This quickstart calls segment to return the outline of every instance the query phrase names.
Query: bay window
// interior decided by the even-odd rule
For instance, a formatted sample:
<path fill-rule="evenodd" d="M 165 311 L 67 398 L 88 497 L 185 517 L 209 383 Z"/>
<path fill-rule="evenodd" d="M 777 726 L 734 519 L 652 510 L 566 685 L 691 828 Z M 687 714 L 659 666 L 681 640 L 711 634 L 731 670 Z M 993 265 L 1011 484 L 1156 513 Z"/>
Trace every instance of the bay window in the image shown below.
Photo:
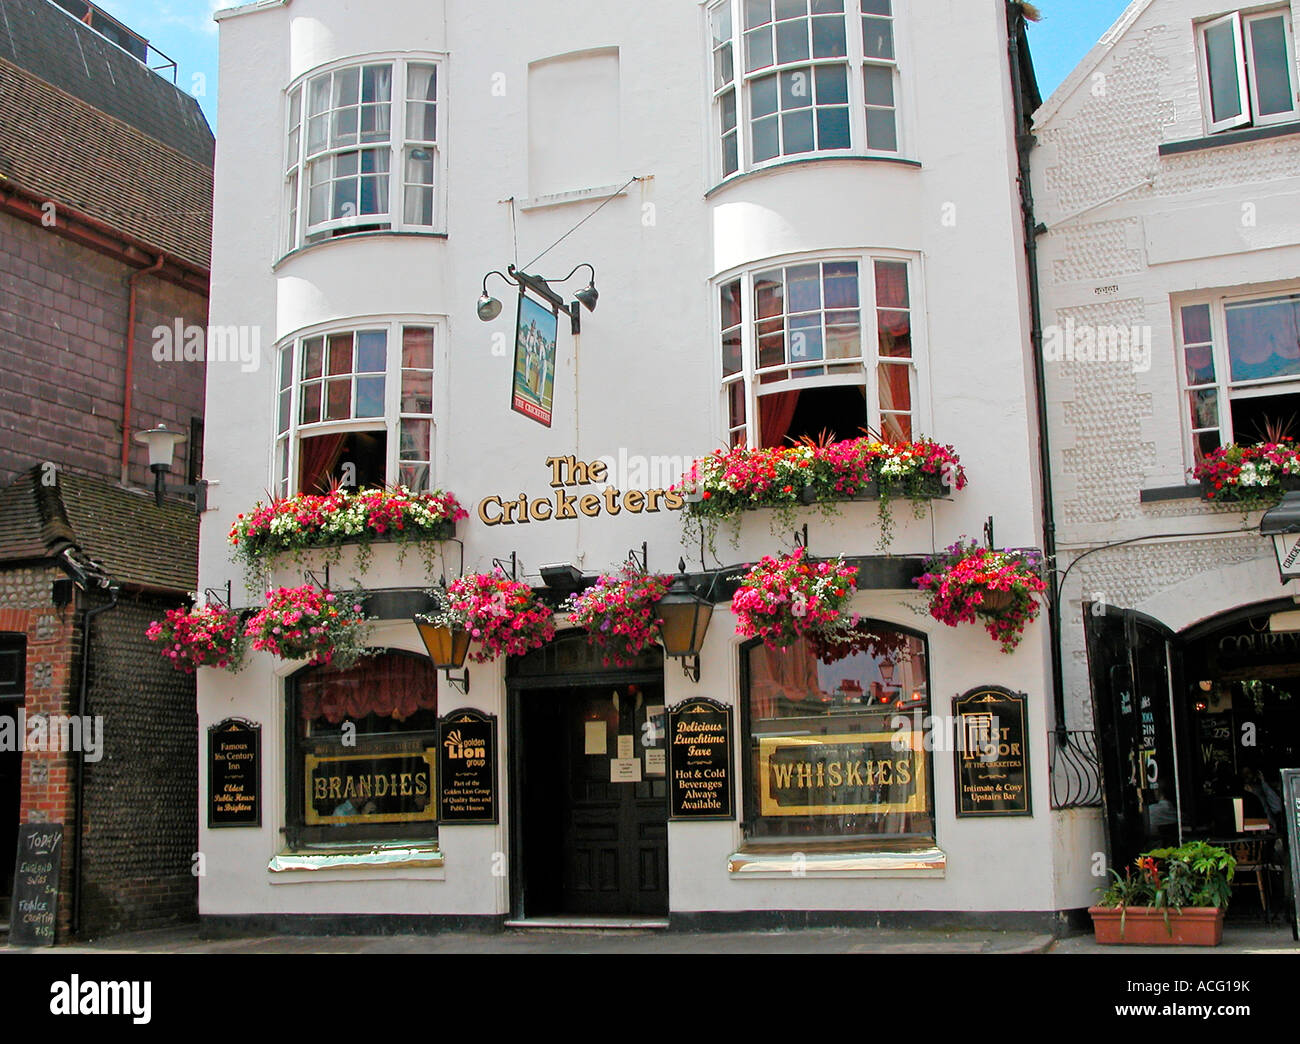
<path fill-rule="evenodd" d="M 1298 435 L 1295 425 L 1300 415 L 1300 289 L 1290 292 L 1248 296 L 1218 296 L 1180 301 L 1176 309 L 1176 329 L 1180 354 L 1186 418 L 1190 437 L 1190 463 L 1194 465 L 1214 449 L 1229 443 L 1249 444 L 1273 440 L 1278 434 Z"/>
<path fill-rule="evenodd" d="M 435 59 L 394 58 L 339 67 L 312 74 L 290 88 L 287 98 L 285 250 L 347 233 L 380 230 L 434 232 L 442 226 L 442 156 L 440 148 L 443 105 L 439 97 L 439 65 Z"/>
<path fill-rule="evenodd" d="M 1198 32 L 1207 128 L 1211 133 L 1247 125 L 1260 126 L 1297 119 L 1298 115 L 1295 86 L 1295 55 L 1289 7 L 1282 7 L 1267 11 L 1247 13 L 1235 12 L 1202 24 Z"/>
<path fill-rule="evenodd" d="M 277 432 L 275 458 L 277 494 L 319 493 L 339 485 L 359 488 L 401 484 L 415 491 L 430 490 L 434 431 L 433 380 L 435 343 L 442 328 L 428 321 L 382 321 L 340 329 L 331 329 L 298 336 L 278 348 Z"/>
<path fill-rule="evenodd" d="M 854 257 L 804 260 L 756 268 L 723 281 L 719 287 L 722 398 L 729 444 L 773 447 L 811 438 L 853 439 L 869 429 L 893 440 L 911 439 L 919 426 L 917 363 L 913 333 L 909 259 L 888 257 Z"/>
<path fill-rule="evenodd" d="M 876 152 L 897 154 L 900 148 L 897 115 L 897 65 L 893 0 L 722 0 L 709 8 L 714 105 L 720 169 L 723 177 L 791 157 Z"/>

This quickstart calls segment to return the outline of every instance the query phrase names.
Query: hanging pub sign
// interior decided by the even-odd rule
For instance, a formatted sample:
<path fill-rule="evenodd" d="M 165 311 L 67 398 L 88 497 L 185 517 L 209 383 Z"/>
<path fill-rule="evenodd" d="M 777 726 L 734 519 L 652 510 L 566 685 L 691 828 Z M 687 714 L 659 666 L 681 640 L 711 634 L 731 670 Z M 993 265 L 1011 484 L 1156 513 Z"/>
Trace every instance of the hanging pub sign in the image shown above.
<path fill-rule="evenodd" d="M 670 707 L 667 712 L 667 770 L 669 785 L 669 814 L 671 819 L 733 819 L 731 707 L 707 698 L 696 698 Z"/>
<path fill-rule="evenodd" d="M 918 733 L 881 732 L 836 734 L 759 736 L 759 787 L 760 813 L 764 816 L 798 816 L 925 812 L 928 789 L 921 739 Z"/>
<path fill-rule="evenodd" d="M 497 717 L 467 708 L 454 711 L 438 720 L 438 819 L 441 824 L 494 824 L 498 822 L 496 770 L 497 754 Z"/>
<path fill-rule="evenodd" d="M 518 306 L 511 409 L 533 419 L 547 427 L 551 427 L 554 392 L 554 375 L 558 326 L 558 312 L 552 307 L 539 303 L 521 289 Z"/>
<path fill-rule="evenodd" d="M 261 725 L 241 718 L 228 718 L 208 728 L 208 828 L 235 827 L 259 827 L 261 823 L 261 752 L 260 745 Z"/>
<path fill-rule="evenodd" d="M 10 946 L 54 946 L 62 852 L 63 828 L 60 824 L 27 823 L 19 826 L 8 939 Z"/>
<path fill-rule="evenodd" d="M 990 816 L 1031 816 L 1026 710 L 1026 697 L 996 685 L 974 689 L 953 699 L 953 716 L 957 726 L 957 741 L 954 745 L 957 817 Z"/>

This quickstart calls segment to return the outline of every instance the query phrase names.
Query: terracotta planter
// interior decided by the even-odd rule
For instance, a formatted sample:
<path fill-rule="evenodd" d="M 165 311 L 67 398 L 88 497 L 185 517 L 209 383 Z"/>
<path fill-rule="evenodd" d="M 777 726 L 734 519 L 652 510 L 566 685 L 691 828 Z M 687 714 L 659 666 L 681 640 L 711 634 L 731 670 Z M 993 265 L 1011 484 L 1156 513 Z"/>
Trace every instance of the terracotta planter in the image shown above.
<path fill-rule="evenodd" d="M 1101 944 L 1146 945 L 1216 946 L 1221 942 L 1224 910 L 1216 907 L 1162 910 L 1145 907 L 1092 907 L 1088 910 L 1093 920 L 1096 941 Z"/>
<path fill-rule="evenodd" d="M 986 591 L 980 610 L 993 613 L 1005 611 L 1011 607 L 1013 599 L 1013 592 L 1001 590 Z"/>

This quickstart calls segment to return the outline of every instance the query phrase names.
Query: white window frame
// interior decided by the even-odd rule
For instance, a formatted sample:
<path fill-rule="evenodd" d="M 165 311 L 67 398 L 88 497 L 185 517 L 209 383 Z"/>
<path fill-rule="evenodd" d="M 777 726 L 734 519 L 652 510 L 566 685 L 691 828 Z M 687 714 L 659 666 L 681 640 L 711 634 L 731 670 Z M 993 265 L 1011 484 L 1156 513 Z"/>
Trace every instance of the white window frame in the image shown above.
<path fill-rule="evenodd" d="M 711 105 L 710 166 L 717 180 L 725 180 L 753 171 L 811 158 L 876 157 L 902 158 L 907 155 L 906 121 L 901 118 L 907 108 L 899 66 L 899 55 L 904 52 L 901 0 L 892 0 L 889 18 L 892 27 L 893 59 L 866 56 L 864 44 L 862 0 L 843 0 L 847 54 L 843 57 L 799 59 L 785 63 L 774 62 L 751 73 L 745 73 L 744 0 L 717 0 L 704 6 L 704 26 Z M 846 69 L 849 118 L 849 147 L 793 153 L 780 152 L 769 159 L 753 160 L 751 81 L 790 69 L 819 66 L 842 66 Z M 896 149 L 869 148 L 867 141 L 867 104 L 864 78 L 867 67 L 884 67 L 891 72 Z M 717 67 L 721 45 L 716 46 L 713 27 L 715 12 L 729 6 L 731 15 L 732 80 L 719 85 Z M 738 169 L 727 172 L 723 143 L 723 97 L 733 91 L 735 99 Z M 866 17 L 876 17 L 875 12 L 867 12 Z M 814 122 L 817 107 L 813 97 Z"/>
<path fill-rule="evenodd" d="M 1300 416 L 1300 375 L 1240 380 L 1232 380 L 1227 323 L 1227 310 L 1229 306 L 1300 295 L 1300 283 L 1243 293 L 1179 295 L 1172 302 L 1172 312 L 1181 419 L 1186 466 L 1189 470 L 1196 465 L 1196 432 L 1214 429 L 1195 429 L 1192 424 L 1190 397 L 1192 391 L 1213 388 L 1216 392 L 1220 446 L 1239 441 L 1234 429 L 1231 406 L 1234 400 L 1283 394 L 1296 394 Z M 1186 347 L 1182 317 L 1183 309 L 1203 305 L 1209 308 L 1212 356 L 1215 378 L 1214 385 L 1189 385 L 1186 364 Z M 1254 436 L 1244 432 L 1248 442 L 1254 441 Z"/>
<path fill-rule="evenodd" d="M 358 431 L 385 431 L 386 437 L 385 483 L 392 486 L 400 481 L 401 423 L 404 419 L 430 422 L 428 490 L 436 489 L 440 468 L 438 429 L 439 418 L 447 415 L 444 390 L 447 367 L 447 317 L 414 314 L 406 315 L 365 316 L 305 327 L 278 341 L 273 352 L 275 377 L 271 412 L 273 433 L 270 471 L 275 495 L 283 497 L 316 490 L 298 490 L 301 438 Z M 383 328 L 387 332 L 385 365 L 384 407 L 383 416 L 302 423 L 302 342 L 313 337 L 324 337 L 326 352 L 330 334 L 352 333 Z M 433 332 L 431 413 L 404 411 L 402 401 L 402 332 L 405 327 L 430 328 Z M 289 424 L 286 432 L 279 431 L 282 353 L 288 347 L 292 371 L 290 383 Z M 288 442 L 287 466 L 282 469 L 282 443 Z M 325 395 L 323 388 L 321 408 L 324 415 Z M 327 358 L 322 369 L 328 370 Z"/>
<path fill-rule="evenodd" d="M 294 80 L 286 89 L 283 96 L 284 194 L 281 243 L 282 253 L 329 240 L 350 230 L 432 234 L 446 233 L 446 182 L 447 74 L 445 53 L 393 53 L 359 55 L 317 67 Z M 359 130 L 353 143 L 334 145 L 327 141 L 325 149 L 308 155 L 310 87 L 313 81 L 341 72 L 379 65 L 391 66 L 388 139 L 362 143 Z M 310 170 L 313 164 L 331 162 L 334 156 L 351 153 L 359 154 L 370 149 L 387 153 L 387 211 L 378 213 L 331 217 L 310 226 Z M 408 67 L 432 65 L 436 79 L 435 140 L 407 137 Z M 433 179 L 432 224 L 405 221 L 406 157 L 412 148 L 432 152 Z M 331 96 L 326 113 L 332 128 L 334 108 Z"/>
<path fill-rule="evenodd" d="M 765 394 L 840 386 L 864 387 L 866 391 L 866 423 L 874 431 L 882 430 L 877 368 L 885 357 L 880 355 L 874 268 L 875 261 L 900 262 L 907 264 L 911 346 L 911 362 L 904 364 L 895 359 L 893 365 L 907 365 L 910 375 L 912 438 L 931 433 L 932 419 L 928 374 L 929 347 L 926 332 L 923 270 L 920 255 L 893 250 L 823 251 L 774 257 L 728 270 L 711 280 L 714 374 L 718 389 L 716 428 L 721 446 L 732 445 L 729 405 L 730 385 L 739 381 L 745 387 L 745 423 L 733 431 L 744 431 L 744 444 L 753 448 L 762 445 L 759 414 L 760 386 Z M 850 262 L 858 264 L 860 326 L 863 352 L 859 360 L 839 360 L 860 363 L 860 368 L 851 373 L 817 375 L 760 385 L 753 282 L 758 274 L 778 268 L 825 262 Z M 724 376 L 722 353 L 723 321 L 721 290 L 728 283 L 741 280 L 741 370 Z M 793 367 L 822 367 L 837 360 L 813 360 Z"/>
<path fill-rule="evenodd" d="M 1195 28 L 1205 126 L 1209 135 L 1244 126 L 1266 126 L 1297 121 L 1300 117 L 1300 105 L 1297 101 L 1297 69 L 1291 10 L 1288 6 L 1260 10 L 1238 11 L 1197 24 Z M 1268 115 L 1259 115 L 1258 86 L 1255 66 L 1250 51 L 1254 23 L 1279 17 L 1283 19 L 1288 74 L 1290 78 L 1291 109 Z M 1212 29 L 1230 25 L 1233 33 L 1240 113 L 1215 121 L 1211 90 L 1207 35 Z"/>

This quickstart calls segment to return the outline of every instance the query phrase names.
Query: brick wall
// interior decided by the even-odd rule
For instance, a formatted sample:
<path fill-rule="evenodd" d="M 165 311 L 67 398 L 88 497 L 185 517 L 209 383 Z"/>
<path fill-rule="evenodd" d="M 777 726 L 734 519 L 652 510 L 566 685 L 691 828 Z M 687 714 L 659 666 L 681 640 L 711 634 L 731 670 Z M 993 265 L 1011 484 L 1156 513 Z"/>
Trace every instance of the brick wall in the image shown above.
<path fill-rule="evenodd" d="M 124 334 L 128 309 L 128 279 L 133 269 L 43 228 L 0 213 L 0 371 L 7 375 L 0 391 L 0 484 L 6 484 L 34 463 L 49 460 L 76 471 L 118 481 L 124 380 Z M 187 433 L 191 417 L 203 415 L 204 363 L 159 363 L 153 359 L 151 330 L 181 317 L 186 324 L 206 326 L 207 298 L 146 275 L 138 279 L 131 433 L 162 423 Z M 144 447 L 131 443 L 131 483 L 146 484 L 150 479 Z M 176 471 L 183 475 L 183 457 L 177 456 Z"/>

